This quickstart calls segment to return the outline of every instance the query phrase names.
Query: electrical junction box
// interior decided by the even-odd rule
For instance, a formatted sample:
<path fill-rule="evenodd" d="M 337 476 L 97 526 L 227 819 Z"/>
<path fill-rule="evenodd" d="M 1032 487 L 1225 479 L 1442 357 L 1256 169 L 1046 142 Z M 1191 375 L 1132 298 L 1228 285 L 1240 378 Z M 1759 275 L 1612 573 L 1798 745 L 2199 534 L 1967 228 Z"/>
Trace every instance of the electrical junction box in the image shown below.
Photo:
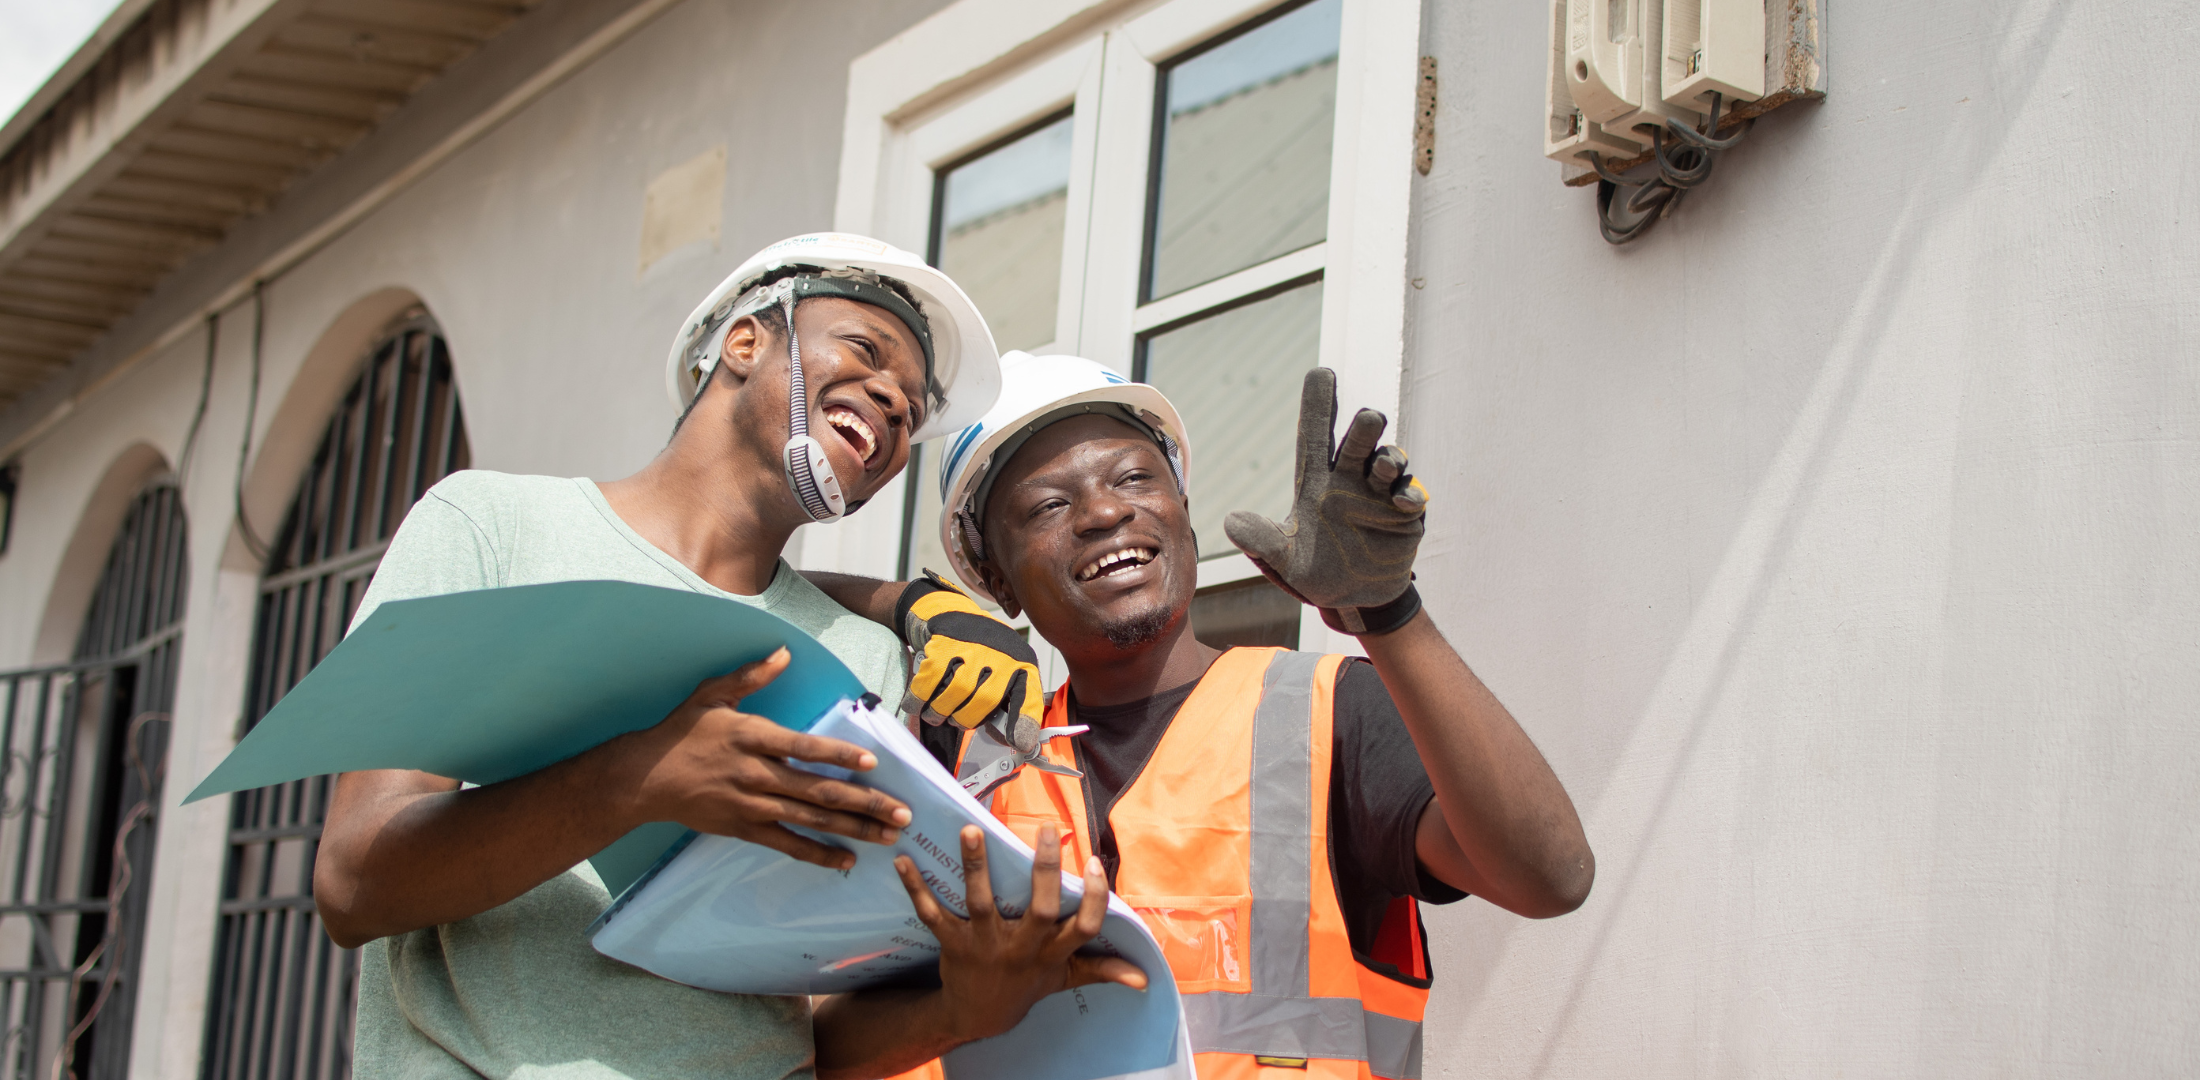
<path fill-rule="evenodd" d="M 1699 126 L 1709 104 L 1694 107 L 1668 102 L 1663 91 L 1661 55 L 1664 49 L 1667 0 L 1567 0 L 1568 90 L 1586 119 L 1649 150 L 1655 129 L 1663 128 L 1668 119 Z M 1759 0 L 1704 0 L 1725 3 L 1763 3 Z M 1676 9 L 1696 0 L 1671 0 Z"/>
<path fill-rule="evenodd" d="M 1551 31 L 1544 154 L 1587 179 L 1593 153 L 1613 168 L 1633 167 L 1651 154 L 1653 133 L 1669 120 L 1699 128 L 1710 111 L 1714 94 L 1721 96 L 1720 123 L 1735 122 L 1797 97 L 1823 97 L 1823 74 L 1816 62 L 1818 0 L 1551 0 Z M 1767 95 L 1767 85 L 1775 85 L 1780 93 Z"/>
<path fill-rule="evenodd" d="M 1761 47 L 1765 42 L 1765 10 L 1762 2 L 1732 2 L 1728 0 L 1675 0 L 1667 4 L 1662 35 L 1662 81 L 1666 103 L 1700 113 L 1708 112 L 1714 92 L 1729 102 L 1750 102 L 1764 98 L 1765 66 Z"/>
<path fill-rule="evenodd" d="M 1618 160 L 1632 158 L 1644 152 L 1645 148 L 1629 138 L 1606 130 L 1602 124 L 1589 119 L 1575 102 L 1569 86 L 1571 76 L 1567 45 L 1567 0 L 1552 0 L 1553 27 L 1548 68 L 1545 155 L 1555 160 L 1585 168 L 1589 167 L 1588 154 L 1595 153 L 1605 159 Z"/>

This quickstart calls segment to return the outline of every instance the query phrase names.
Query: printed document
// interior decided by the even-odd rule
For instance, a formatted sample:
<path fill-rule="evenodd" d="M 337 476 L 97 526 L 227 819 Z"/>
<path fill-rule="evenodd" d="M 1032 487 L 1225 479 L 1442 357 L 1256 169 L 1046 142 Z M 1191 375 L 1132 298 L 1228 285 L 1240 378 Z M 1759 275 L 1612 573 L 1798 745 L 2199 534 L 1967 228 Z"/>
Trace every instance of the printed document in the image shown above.
<path fill-rule="evenodd" d="M 826 994 L 925 977 L 935 962 L 939 945 L 915 913 L 892 863 L 895 855 L 908 855 L 946 908 L 967 915 L 959 832 L 966 823 L 985 828 L 990 882 L 1003 914 L 1020 916 L 1031 897 L 1032 850 L 959 787 L 894 715 L 845 700 L 810 729 L 813 734 L 846 740 L 873 751 L 880 763 L 867 774 L 811 765 L 812 771 L 878 788 L 910 805 L 913 819 L 893 846 L 861 844 L 796 827 L 796 831 L 857 853 L 857 865 L 845 872 L 797 861 L 773 849 L 732 838 L 692 835 L 597 921 L 593 941 L 600 952 L 677 982 L 730 992 Z M 1098 1080 L 1109 1077 L 1191 1077 L 1178 994 L 1165 959 L 1138 914 L 1111 894 L 1104 928 L 1089 949 L 1130 959 L 1150 978 L 1145 993 L 1110 983 L 1090 985 L 1044 998 L 1012 1032 L 953 1050 L 943 1060 L 949 1080 Z M 1062 911 L 1072 911 L 1084 889 L 1080 878 L 1064 871 Z"/>

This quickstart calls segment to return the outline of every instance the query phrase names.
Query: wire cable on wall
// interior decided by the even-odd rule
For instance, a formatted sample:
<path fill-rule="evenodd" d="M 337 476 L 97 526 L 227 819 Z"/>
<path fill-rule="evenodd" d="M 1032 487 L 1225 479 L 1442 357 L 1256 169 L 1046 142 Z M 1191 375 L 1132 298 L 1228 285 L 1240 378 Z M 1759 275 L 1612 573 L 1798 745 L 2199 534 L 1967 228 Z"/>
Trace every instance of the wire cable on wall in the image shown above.
<path fill-rule="evenodd" d="M 205 321 L 206 346 L 201 391 L 176 468 L 179 497 L 188 484 L 190 468 L 196 444 L 210 400 L 211 383 L 216 359 L 219 317 L 218 313 L 209 313 Z"/>
<path fill-rule="evenodd" d="M 138 776 L 141 796 L 124 814 L 113 841 L 112 870 L 107 894 L 105 931 L 100 942 L 72 973 L 65 1015 L 75 1012 L 85 981 L 103 960 L 107 961 L 95 998 L 57 1048 L 52 1071 L 52 1080 L 77 1080 L 74 1058 L 76 1045 L 97 1020 L 111 998 L 121 971 L 120 959 L 130 945 L 122 917 L 123 902 L 134 879 L 134 867 L 127 853 L 127 845 L 137 828 L 155 817 L 154 804 L 166 763 L 148 769 L 142 749 L 140 735 L 150 723 L 171 719 L 167 712 L 145 711 L 132 718 L 124 738 L 128 764 Z"/>
<path fill-rule="evenodd" d="M 1657 174 L 1636 179 L 1614 172 L 1599 154 L 1587 155 L 1599 177 L 1597 203 L 1600 233 L 1609 244 L 1622 245 L 1638 239 L 1679 206 L 1688 191 L 1709 179 L 1718 153 L 1739 143 L 1755 123 L 1755 118 L 1746 119 L 1734 134 L 1723 139 L 1714 137 L 1724 96 L 1714 92 L 1710 111 L 1700 130 L 1672 119 L 1653 131 L 1652 164 Z"/>
<path fill-rule="evenodd" d="M 247 408 L 234 482 L 234 521 L 248 550 L 256 560 L 264 564 L 269 556 L 270 546 L 259 537 L 249 520 L 244 501 L 244 480 L 251 449 L 253 430 L 255 425 L 262 366 L 262 348 L 264 329 L 264 281 L 255 281 L 253 289 L 253 325 L 250 373 Z"/>

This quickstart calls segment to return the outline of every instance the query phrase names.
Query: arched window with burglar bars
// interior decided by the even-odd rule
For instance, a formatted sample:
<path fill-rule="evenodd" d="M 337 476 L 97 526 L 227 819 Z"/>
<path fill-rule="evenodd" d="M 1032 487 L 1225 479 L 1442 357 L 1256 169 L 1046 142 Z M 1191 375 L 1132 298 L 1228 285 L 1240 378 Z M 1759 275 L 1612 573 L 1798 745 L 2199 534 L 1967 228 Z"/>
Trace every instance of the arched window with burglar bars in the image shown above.
<path fill-rule="evenodd" d="M 155 833 L 188 578 L 185 514 L 172 477 L 149 483 L 128 506 L 95 589 L 69 664 L 0 674 L 6 712 L 0 715 L 0 983 L 0 1077 L 16 1080 L 80 1077 L 115 1080 L 126 1076 L 153 860 Z"/>
<path fill-rule="evenodd" d="M 445 341 L 429 316 L 417 311 L 374 347 L 330 421 L 271 547 L 260 591 L 246 714 L 247 727 L 256 722 L 340 640 L 390 539 L 413 504 L 434 482 L 469 465 L 469 448 Z M 333 778 L 319 777 L 233 795 L 227 862 L 209 1008 L 203 1075 L 210 1080 L 281 1077 L 297 1080 L 338 1080 L 349 1075 L 357 953 L 337 948 L 324 934 L 313 905 L 310 879 Z"/>

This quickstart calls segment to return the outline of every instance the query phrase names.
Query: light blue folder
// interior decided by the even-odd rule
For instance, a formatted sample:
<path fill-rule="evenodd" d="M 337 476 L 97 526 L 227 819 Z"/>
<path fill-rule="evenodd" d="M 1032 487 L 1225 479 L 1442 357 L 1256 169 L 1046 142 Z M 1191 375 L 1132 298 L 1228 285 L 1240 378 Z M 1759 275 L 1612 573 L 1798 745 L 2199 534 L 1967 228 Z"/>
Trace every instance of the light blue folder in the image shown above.
<path fill-rule="evenodd" d="M 839 701 L 865 692 L 853 673 L 814 638 L 761 608 L 727 599 L 627 582 L 575 581 L 457 593 L 385 603 L 294 686 L 185 801 L 346 770 L 410 768 L 480 785 L 526 774 L 663 719 L 702 682 L 787 646 L 791 664 L 773 683 L 743 701 L 742 708 L 802 731 Z M 660 823 L 639 828 L 590 860 L 612 893 L 619 894 L 687 831 L 676 824 Z"/>

